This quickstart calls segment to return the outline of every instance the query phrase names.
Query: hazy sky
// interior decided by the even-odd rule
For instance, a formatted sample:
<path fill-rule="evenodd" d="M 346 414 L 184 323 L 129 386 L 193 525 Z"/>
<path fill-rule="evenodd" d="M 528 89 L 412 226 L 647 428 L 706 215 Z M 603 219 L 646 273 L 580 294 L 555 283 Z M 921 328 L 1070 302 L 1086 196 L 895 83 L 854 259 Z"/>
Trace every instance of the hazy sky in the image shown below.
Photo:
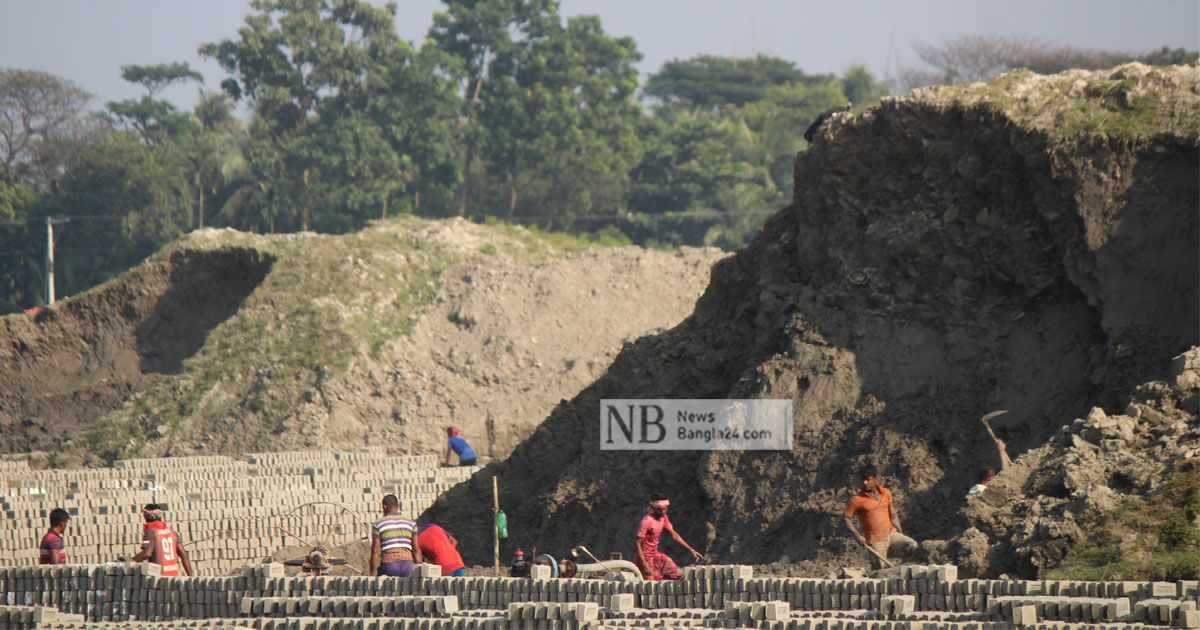
<path fill-rule="evenodd" d="M 562 0 L 564 15 L 599 14 L 608 33 L 632 36 L 645 57 L 640 66 L 643 76 L 658 69 L 664 61 L 703 53 L 725 56 L 764 53 L 790 59 L 807 72 L 840 72 L 853 63 L 865 63 L 880 77 L 889 67 L 916 63 L 911 47 L 913 42 L 938 42 L 966 32 L 1032 36 L 1062 45 L 1142 52 L 1163 45 L 1200 49 L 1200 0 L 877 0 L 810 1 L 780 0 Z M 225 73 L 215 64 L 196 54 L 199 44 L 235 36 L 250 3 L 244 0 L 0 0 L 0 66 L 44 70 L 70 79 L 97 96 L 96 104 L 137 95 L 141 91 L 119 79 L 121 64 L 187 61 L 204 75 L 206 88 L 216 90 Z M 398 0 L 397 25 L 401 36 L 414 42 L 423 39 L 440 0 Z M 195 85 L 165 91 L 165 96 L 183 105 L 195 102 Z"/>

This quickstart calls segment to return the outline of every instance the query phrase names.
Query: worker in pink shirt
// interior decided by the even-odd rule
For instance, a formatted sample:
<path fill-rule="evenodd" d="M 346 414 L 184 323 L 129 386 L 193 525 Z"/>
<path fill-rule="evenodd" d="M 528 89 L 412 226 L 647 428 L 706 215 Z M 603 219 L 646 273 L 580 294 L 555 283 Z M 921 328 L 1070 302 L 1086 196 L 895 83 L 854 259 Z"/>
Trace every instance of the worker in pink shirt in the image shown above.
<path fill-rule="evenodd" d="M 651 497 L 647 514 L 642 518 L 637 531 L 636 549 L 638 565 L 645 579 L 650 581 L 665 580 L 677 580 L 682 578 L 682 572 L 671 558 L 659 550 L 660 537 L 664 531 L 691 554 L 694 561 L 699 561 L 703 556 L 686 542 L 674 529 L 667 515 L 669 500 L 661 494 L 656 494 Z"/>

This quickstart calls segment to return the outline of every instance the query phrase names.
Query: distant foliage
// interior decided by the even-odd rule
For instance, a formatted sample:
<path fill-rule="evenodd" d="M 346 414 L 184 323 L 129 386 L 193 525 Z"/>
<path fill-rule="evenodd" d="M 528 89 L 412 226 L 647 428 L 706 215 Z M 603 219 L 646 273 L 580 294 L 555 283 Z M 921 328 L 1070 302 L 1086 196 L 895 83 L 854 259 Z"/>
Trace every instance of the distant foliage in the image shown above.
<path fill-rule="evenodd" d="M 737 58 L 704 55 L 669 61 L 649 77 L 638 77 L 636 41 L 608 34 L 596 16 L 563 17 L 554 0 L 444 0 L 425 41 L 411 45 L 396 34 L 395 7 L 361 0 L 254 0 L 239 30 L 198 49 L 225 71 L 219 92 L 202 92 L 191 111 L 161 97 L 165 88 L 203 80 L 187 63 L 123 65 L 120 76 L 142 89 L 136 98 L 107 103 L 104 114 L 89 114 L 90 95 L 64 79 L 34 70 L 0 69 L 0 311 L 10 311 L 43 301 L 44 217 L 72 217 L 58 228 L 57 293 L 65 296 L 107 280 L 186 231 L 216 225 L 261 232 L 353 231 L 376 219 L 403 214 L 495 219 L 643 246 L 712 245 L 730 249 L 745 246 L 767 217 L 792 200 L 793 161 L 806 146 L 802 133 L 823 110 L 849 105 L 861 112 L 890 90 L 863 65 L 849 66 L 842 75 L 808 73 L 787 60 L 765 55 Z M 1148 63 L 1193 63 L 1196 53 L 1165 48 L 1138 56 L 1056 47 L 1026 38 L 970 36 L 935 45 L 917 45 L 926 69 L 902 74 L 900 87 L 932 82 L 982 80 L 1019 65 L 1048 73 L 1072 66 L 1095 67 L 1136 58 Z M 250 112 L 246 121 L 233 114 L 240 105 Z"/>
<path fill-rule="evenodd" d="M 1134 61 L 1155 65 L 1196 63 L 1199 53 L 1166 47 L 1143 54 L 1113 51 L 1095 50 L 1053 45 L 1045 41 L 1029 37 L 982 34 L 968 34 L 936 44 L 916 43 L 912 47 L 926 67 L 910 67 L 901 69 L 898 81 L 899 91 L 932 84 L 948 84 L 989 80 L 1002 73 L 1019 68 L 1025 68 L 1044 74 L 1058 73 L 1072 68 L 1099 69 Z"/>

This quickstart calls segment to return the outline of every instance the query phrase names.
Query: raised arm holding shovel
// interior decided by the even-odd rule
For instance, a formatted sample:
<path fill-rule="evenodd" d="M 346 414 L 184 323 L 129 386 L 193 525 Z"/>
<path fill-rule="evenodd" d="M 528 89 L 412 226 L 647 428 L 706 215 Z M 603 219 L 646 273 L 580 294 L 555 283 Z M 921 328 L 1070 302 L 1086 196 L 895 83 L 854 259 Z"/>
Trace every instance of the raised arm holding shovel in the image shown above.
<path fill-rule="evenodd" d="M 981 422 L 987 431 L 990 437 L 996 445 L 1000 460 L 1001 472 L 1012 466 L 1012 461 L 1006 450 L 1006 445 L 1004 441 L 998 438 L 992 429 L 988 421 L 993 418 L 1009 412 L 1006 410 L 1000 410 L 989 413 L 981 418 Z"/>

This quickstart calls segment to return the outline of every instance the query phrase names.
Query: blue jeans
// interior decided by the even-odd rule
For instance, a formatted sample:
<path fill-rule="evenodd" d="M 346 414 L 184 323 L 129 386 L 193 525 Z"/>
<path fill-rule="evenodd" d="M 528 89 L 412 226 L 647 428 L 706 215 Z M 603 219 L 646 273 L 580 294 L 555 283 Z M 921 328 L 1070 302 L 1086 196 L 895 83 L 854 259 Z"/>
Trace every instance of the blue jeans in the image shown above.
<path fill-rule="evenodd" d="M 465 568 L 460 568 L 446 574 L 442 577 L 465 577 Z"/>
<path fill-rule="evenodd" d="M 410 560 L 404 561 L 382 563 L 379 567 L 376 576 L 409 577 L 412 575 L 414 568 L 414 563 Z"/>

